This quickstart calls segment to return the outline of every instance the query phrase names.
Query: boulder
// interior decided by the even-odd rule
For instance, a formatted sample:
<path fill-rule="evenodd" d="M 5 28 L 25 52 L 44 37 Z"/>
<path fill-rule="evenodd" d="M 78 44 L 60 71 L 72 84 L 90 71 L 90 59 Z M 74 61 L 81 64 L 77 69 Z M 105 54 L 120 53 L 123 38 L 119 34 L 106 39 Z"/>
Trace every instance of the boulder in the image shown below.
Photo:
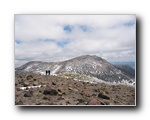
<path fill-rule="evenodd" d="M 58 92 L 62 92 L 61 89 L 58 89 Z"/>
<path fill-rule="evenodd" d="M 28 81 L 24 81 L 23 86 L 25 87 L 29 86 L 30 83 Z"/>
<path fill-rule="evenodd" d="M 59 93 L 54 89 L 47 89 L 45 90 L 44 90 L 43 94 L 48 95 L 57 95 Z"/>
<path fill-rule="evenodd" d="M 41 99 L 47 100 L 51 100 L 47 97 L 45 96 Z"/>
<path fill-rule="evenodd" d="M 40 84 L 36 81 L 34 81 L 33 84 L 33 86 L 38 86 Z"/>
<path fill-rule="evenodd" d="M 25 78 L 28 80 L 32 79 L 34 77 L 31 75 L 29 75 Z"/>
<path fill-rule="evenodd" d="M 99 93 L 98 96 L 100 98 L 109 100 L 111 98 L 109 96 L 102 93 Z"/>
<path fill-rule="evenodd" d="M 101 102 L 95 98 L 93 98 L 86 104 L 89 105 L 101 105 Z"/>
<path fill-rule="evenodd" d="M 31 91 L 29 91 L 25 93 L 24 96 L 25 97 L 32 97 L 33 96 L 33 92 Z"/>
<path fill-rule="evenodd" d="M 52 82 L 52 85 L 56 85 L 56 83 Z"/>
<path fill-rule="evenodd" d="M 74 88 L 70 87 L 67 89 L 74 91 L 74 92 L 78 92 L 78 90 Z"/>

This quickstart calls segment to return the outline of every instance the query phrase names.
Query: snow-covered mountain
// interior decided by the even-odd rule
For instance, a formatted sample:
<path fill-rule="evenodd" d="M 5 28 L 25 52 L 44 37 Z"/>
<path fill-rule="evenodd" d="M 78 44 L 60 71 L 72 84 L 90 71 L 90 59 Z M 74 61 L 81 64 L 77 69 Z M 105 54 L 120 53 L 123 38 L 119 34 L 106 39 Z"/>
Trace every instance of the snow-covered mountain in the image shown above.
<path fill-rule="evenodd" d="M 46 69 L 47 70 L 50 70 L 52 75 L 57 74 L 76 74 L 89 76 L 104 80 L 104 81 L 113 82 L 120 82 L 125 80 L 129 81 L 133 80 L 131 78 L 120 69 L 116 67 L 100 57 L 93 55 L 95 56 L 87 55 L 83 55 L 85 56 L 80 56 L 72 59 L 60 62 L 47 62 L 35 61 L 29 62 L 20 67 L 15 69 L 16 71 L 16 73 L 25 72 L 31 72 L 45 74 Z"/>

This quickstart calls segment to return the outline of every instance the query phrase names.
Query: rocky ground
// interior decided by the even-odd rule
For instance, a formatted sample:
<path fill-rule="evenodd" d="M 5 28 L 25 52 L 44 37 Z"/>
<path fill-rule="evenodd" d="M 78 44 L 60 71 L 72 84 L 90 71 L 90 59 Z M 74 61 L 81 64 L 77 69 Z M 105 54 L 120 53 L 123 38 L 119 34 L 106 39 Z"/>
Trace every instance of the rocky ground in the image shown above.
<path fill-rule="evenodd" d="M 102 83 L 92 83 L 75 80 L 71 79 L 72 78 L 67 78 L 55 76 L 47 76 L 38 74 L 30 73 L 22 73 L 20 74 L 16 74 L 15 79 L 15 104 L 18 105 L 135 105 L 135 87 L 131 86 L 124 85 L 118 84 L 118 85 Z"/>

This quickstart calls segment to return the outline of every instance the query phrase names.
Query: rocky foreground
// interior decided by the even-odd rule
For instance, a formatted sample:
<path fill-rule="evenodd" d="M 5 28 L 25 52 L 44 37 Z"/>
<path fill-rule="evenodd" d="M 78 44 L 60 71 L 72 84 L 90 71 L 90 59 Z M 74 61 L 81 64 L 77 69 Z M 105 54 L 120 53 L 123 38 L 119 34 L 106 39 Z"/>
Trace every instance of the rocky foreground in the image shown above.
<path fill-rule="evenodd" d="M 15 79 L 15 104 L 18 105 L 135 105 L 135 87 L 131 86 L 124 85 L 118 84 L 118 85 L 103 83 L 93 83 L 80 81 L 71 79 L 72 78 L 67 78 L 55 76 L 47 76 L 38 74 L 30 73 L 22 73 L 20 74 L 16 74 Z"/>

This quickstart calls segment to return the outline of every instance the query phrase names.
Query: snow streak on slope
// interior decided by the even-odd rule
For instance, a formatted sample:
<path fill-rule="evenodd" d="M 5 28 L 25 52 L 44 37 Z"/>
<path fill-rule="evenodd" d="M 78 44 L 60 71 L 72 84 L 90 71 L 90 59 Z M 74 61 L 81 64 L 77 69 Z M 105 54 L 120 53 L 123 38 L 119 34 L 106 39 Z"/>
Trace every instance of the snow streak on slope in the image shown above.
<path fill-rule="evenodd" d="M 51 69 L 51 75 L 56 75 L 56 73 L 59 69 L 61 66 L 62 65 L 56 65 L 52 68 Z"/>

